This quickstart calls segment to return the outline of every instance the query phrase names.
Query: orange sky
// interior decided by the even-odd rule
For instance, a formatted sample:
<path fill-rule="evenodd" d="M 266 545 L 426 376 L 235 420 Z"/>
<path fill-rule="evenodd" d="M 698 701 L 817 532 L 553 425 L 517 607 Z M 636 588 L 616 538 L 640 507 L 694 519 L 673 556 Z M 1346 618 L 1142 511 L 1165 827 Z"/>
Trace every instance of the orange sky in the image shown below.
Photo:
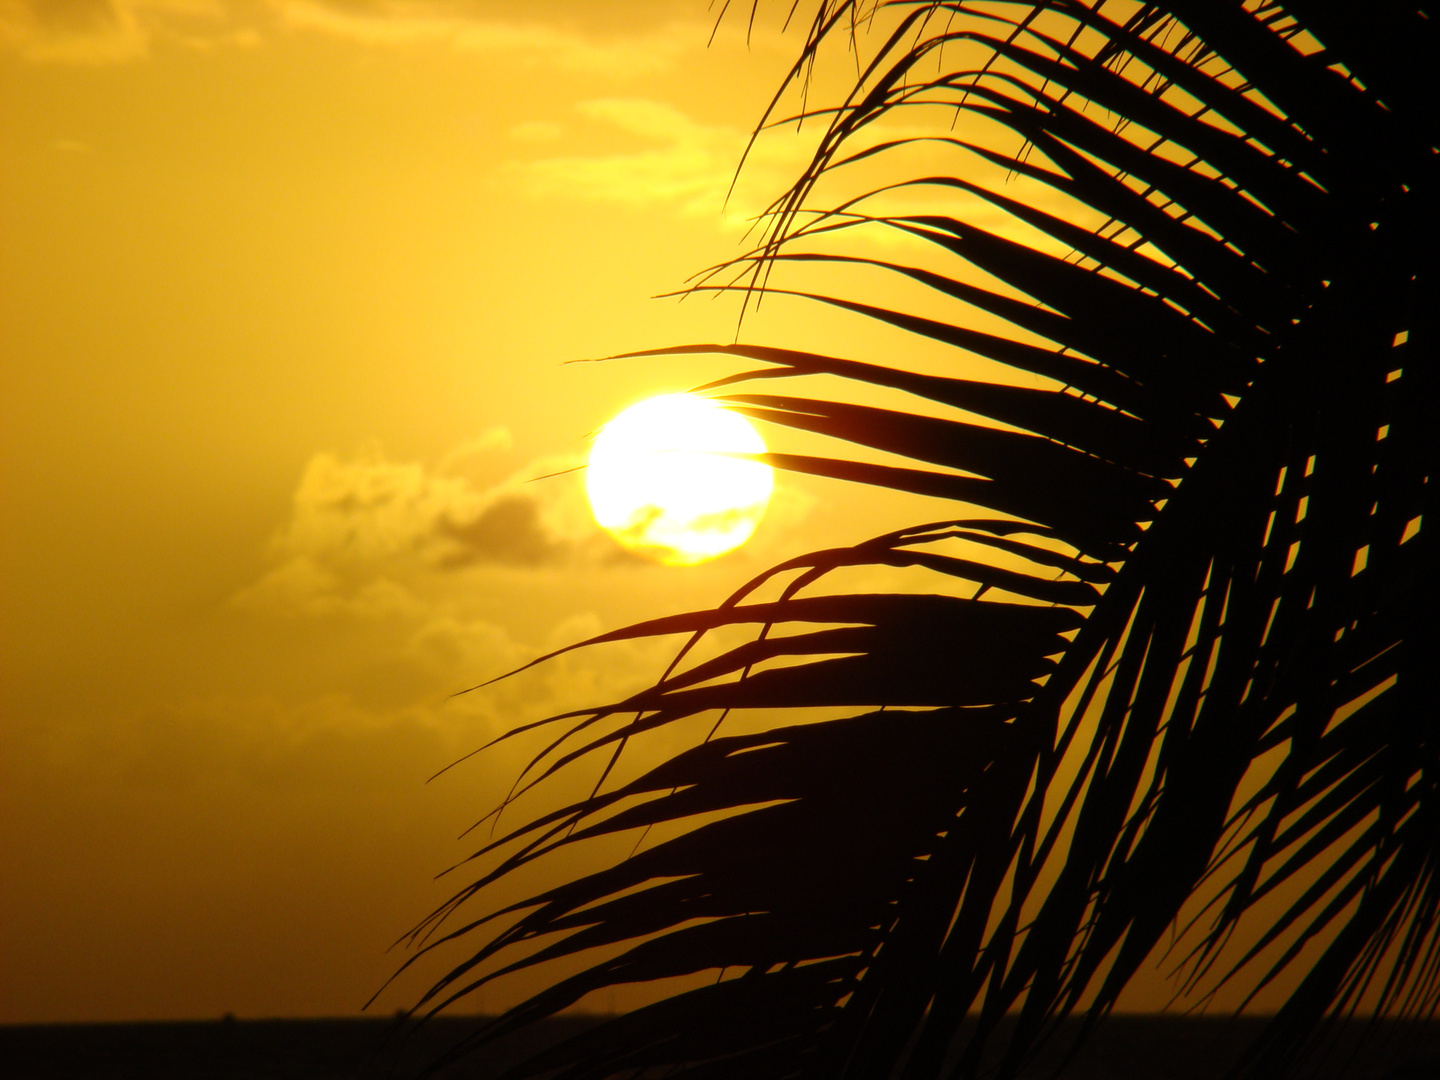
<path fill-rule="evenodd" d="M 707 52 L 704 4 L 543 4 L 349 5 L 119 0 L 115 3 L 1 5 L 0 343 L 3 359 L 3 846 L 7 868 L 0 878 L 0 1022 L 354 1013 L 395 964 L 383 948 L 447 893 L 430 876 L 466 851 L 453 837 L 492 804 L 517 759 L 497 753 L 426 787 L 424 777 L 507 724 L 637 682 L 648 669 L 639 654 L 577 659 L 498 690 L 447 703 L 444 696 L 583 632 L 685 603 L 711 602 L 804 522 L 804 496 L 793 493 L 754 550 L 691 572 L 619 563 L 585 516 L 572 479 L 524 484 L 585 452 L 585 435 L 634 398 L 691 384 L 699 371 L 658 363 L 562 367 L 562 360 L 727 333 L 734 309 L 646 299 L 736 249 L 719 203 L 743 138 L 794 46 L 763 34 L 749 51 L 731 34 Z"/>
<path fill-rule="evenodd" d="M 664 652 L 646 646 L 573 657 L 494 689 L 447 702 L 446 695 L 601 627 L 717 600 L 756 570 L 800 549 L 876 531 L 884 506 L 849 524 L 857 493 L 786 478 L 754 542 L 713 565 L 679 570 L 624 561 L 586 516 L 576 478 L 525 482 L 580 460 L 589 433 L 630 402 L 732 369 L 700 360 L 561 366 L 567 360 L 682 341 L 730 340 L 734 304 L 648 299 L 739 250 L 742 223 L 802 159 L 791 135 L 762 146 L 727 215 L 721 205 L 745 139 L 800 43 L 763 21 L 747 48 L 737 19 L 706 49 L 713 18 L 703 0 L 619 4 L 285 0 L 14 0 L 0 5 L 0 358 L 3 362 L 3 568 L 0 1022 L 352 1014 L 396 964 L 383 948 L 449 893 L 430 876 L 470 850 L 454 836 L 500 796 L 521 751 L 492 752 L 426 787 L 424 777 L 509 725 L 640 685 Z M 760 321 L 770 337 L 815 333 L 780 304 Z M 416 982 L 380 1002 L 385 1010 L 413 1001 Z"/>
<path fill-rule="evenodd" d="M 454 838 L 499 799 L 526 755 L 507 744 L 426 785 L 428 775 L 510 726 L 643 686 L 669 655 L 662 642 L 577 654 L 458 700 L 447 695 L 601 628 L 716 601 L 755 572 L 796 552 L 950 514 L 948 509 L 787 476 L 753 542 L 710 565 L 672 569 L 624 558 L 587 516 L 577 476 L 528 482 L 583 460 L 587 435 L 629 403 L 735 370 L 715 360 L 655 360 L 564 366 L 564 361 L 674 343 L 732 340 L 738 308 L 729 301 L 648 299 L 740 250 L 744 223 L 804 160 L 807 137 L 778 132 L 759 145 L 727 210 L 721 206 L 744 142 L 801 43 L 779 32 L 780 3 L 745 42 L 743 19 L 731 18 L 707 49 L 714 17 L 705 0 L 432 0 L 0 0 L 0 854 L 0 1022 L 354 1014 L 398 963 L 384 948 L 451 892 L 431 877 L 477 846 Z M 777 301 L 745 325 L 745 338 L 888 361 L 885 334 L 874 325 Z M 382 1013 L 414 1001 L 424 975 L 381 998 Z M 956 365 L 911 340 L 906 363 Z"/>

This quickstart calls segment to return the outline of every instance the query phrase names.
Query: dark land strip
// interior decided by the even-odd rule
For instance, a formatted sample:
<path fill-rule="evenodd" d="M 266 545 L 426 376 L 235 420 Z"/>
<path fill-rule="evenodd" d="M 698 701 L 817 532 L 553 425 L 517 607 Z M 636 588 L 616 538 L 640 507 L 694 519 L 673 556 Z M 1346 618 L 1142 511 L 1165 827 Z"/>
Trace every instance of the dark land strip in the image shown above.
<path fill-rule="evenodd" d="M 434 1020 L 400 1041 L 395 1020 L 236 1020 L 107 1024 L 0 1025 L 0 1075 L 9 1080 L 348 1080 L 409 1080 L 476 1028 L 478 1018 L 453 1017 Z M 1221 1080 L 1263 1024 L 1263 1020 L 1158 1016 L 1115 1016 L 1102 1026 L 1064 1072 L 1065 1080 Z M 1319 1080 L 1440 1080 L 1440 1024 L 1385 1030 L 1362 1051 L 1355 1050 L 1364 1023 L 1344 1025 L 1307 1064 L 1302 1076 Z M 488 1080 L 525 1056 L 592 1026 L 598 1017 L 558 1017 L 474 1055 L 436 1075 L 441 1080 Z M 1026 1080 L 1051 1077 L 1064 1056 L 1067 1032 L 1062 1031 L 1024 1071 Z"/>

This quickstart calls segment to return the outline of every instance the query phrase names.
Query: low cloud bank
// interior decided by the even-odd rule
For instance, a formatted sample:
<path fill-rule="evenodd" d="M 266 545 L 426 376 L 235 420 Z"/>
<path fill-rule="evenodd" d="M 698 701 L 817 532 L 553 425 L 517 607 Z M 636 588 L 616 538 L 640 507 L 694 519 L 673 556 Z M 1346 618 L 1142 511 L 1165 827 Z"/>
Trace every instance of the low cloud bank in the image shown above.
<path fill-rule="evenodd" d="M 572 475 L 532 479 L 576 468 L 581 462 L 567 457 L 536 460 L 499 485 L 480 490 L 465 476 L 448 473 L 446 465 L 464 454 L 453 454 L 434 471 L 417 462 L 392 462 L 376 447 L 347 460 L 329 452 L 314 455 L 304 468 L 288 518 L 271 543 L 272 570 L 233 597 L 236 605 L 252 611 L 315 616 L 346 614 L 370 617 L 425 614 L 426 605 L 418 596 L 444 576 L 468 568 L 544 569 L 585 564 L 598 565 L 630 559 L 591 522 L 578 484 Z M 505 439 L 496 435 L 490 445 L 500 445 Z"/>

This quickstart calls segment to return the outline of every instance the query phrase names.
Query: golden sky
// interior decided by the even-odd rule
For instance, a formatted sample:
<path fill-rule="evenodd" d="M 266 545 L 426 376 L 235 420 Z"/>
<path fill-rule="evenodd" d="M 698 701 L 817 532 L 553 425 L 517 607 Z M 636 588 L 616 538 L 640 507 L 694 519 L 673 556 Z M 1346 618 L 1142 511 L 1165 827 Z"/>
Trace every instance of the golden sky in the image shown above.
<path fill-rule="evenodd" d="M 426 786 L 428 775 L 511 725 L 642 685 L 667 653 L 658 644 L 571 656 L 508 683 L 450 701 L 447 695 L 600 628 L 718 600 L 752 573 L 795 551 L 879 531 L 887 507 L 836 487 L 785 477 L 754 541 L 712 565 L 677 570 L 623 558 L 587 517 L 576 476 L 528 482 L 582 460 L 588 435 L 627 404 L 732 370 L 718 362 L 655 360 L 564 366 L 563 361 L 673 343 L 732 340 L 738 308 L 727 301 L 649 299 L 740 250 L 744 222 L 802 161 L 804 137 L 779 136 L 759 148 L 727 209 L 723 200 L 745 140 L 801 42 L 763 19 L 746 44 L 743 19 L 730 19 L 707 48 L 715 17 L 703 0 L 617 3 L 384 0 L 0 0 L 0 458 L 3 615 L 0 822 L 0 1022 L 353 1014 L 396 964 L 383 949 L 450 892 L 431 876 L 472 849 L 454 837 L 501 796 L 523 757 L 507 745 Z M 759 320 L 761 340 L 851 343 L 875 331 L 840 323 L 821 333 L 782 302 Z M 380 1002 L 387 1011 L 414 1000 L 414 982 Z"/>
<path fill-rule="evenodd" d="M 713 566 L 679 571 L 621 560 L 585 515 L 575 477 L 527 483 L 584 455 L 587 434 L 636 398 L 690 386 L 712 369 L 657 361 L 562 367 L 562 361 L 733 333 L 734 308 L 648 299 L 738 249 L 738 218 L 720 208 L 740 147 L 797 43 L 766 30 L 746 49 L 739 23 L 706 50 L 712 18 L 702 3 L 326 3 L 319 0 L 8 0 L 0 5 L 0 356 L 3 360 L 3 653 L 3 850 L 0 885 L 0 1022 L 354 1013 L 396 963 L 384 947 L 449 892 L 430 877 L 468 850 L 454 836 L 501 794 L 519 757 L 494 753 L 426 787 L 425 777 L 509 724 L 639 683 L 659 653 L 638 649 L 572 659 L 491 691 L 448 702 L 445 696 L 581 634 L 682 605 L 707 603 L 798 540 L 809 496 L 791 487 L 754 546 Z"/>
<path fill-rule="evenodd" d="M 717 359 L 564 362 L 668 344 L 733 340 L 739 306 L 729 301 L 650 299 L 742 249 L 745 223 L 806 159 L 807 135 L 780 131 L 758 145 L 728 206 L 725 197 L 747 138 L 802 42 L 777 24 L 789 4 L 772 5 L 746 41 L 743 13 L 720 24 L 703 0 L 0 0 L 0 854 L 0 1022 L 354 1014 L 404 955 L 384 949 L 453 891 L 432 876 L 479 845 L 455 837 L 505 794 L 528 746 L 504 744 L 426 785 L 425 778 L 509 727 L 643 686 L 670 655 L 664 642 L 571 654 L 512 680 L 452 700 L 449 695 L 602 628 L 718 601 L 755 572 L 794 553 L 949 515 L 949 510 L 786 475 L 754 540 L 712 564 L 674 569 L 627 558 L 588 518 L 578 475 L 531 481 L 582 462 L 589 434 L 627 405 L 735 370 Z M 745 324 L 744 338 L 888 361 L 885 333 L 864 321 L 779 300 Z M 414 1002 L 424 975 L 381 997 L 381 1013 Z M 912 340 L 907 364 L 941 362 Z M 771 444 L 805 450 L 793 434 Z"/>

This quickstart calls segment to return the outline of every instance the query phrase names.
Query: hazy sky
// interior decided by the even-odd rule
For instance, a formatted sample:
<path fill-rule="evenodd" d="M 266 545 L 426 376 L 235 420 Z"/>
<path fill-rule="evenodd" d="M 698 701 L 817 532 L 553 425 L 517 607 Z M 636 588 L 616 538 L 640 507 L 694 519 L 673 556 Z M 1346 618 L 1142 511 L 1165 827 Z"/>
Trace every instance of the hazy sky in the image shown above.
<path fill-rule="evenodd" d="M 745 135 L 798 43 L 766 30 L 746 50 L 739 24 L 706 49 L 711 20 L 704 3 L 325 4 L 316 0 L 36 0 L 0 4 L 0 355 L 3 359 L 3 651 L 3 856 L 0 884 L 0 1021 L 351 1013 L 395 966 L 384 947 L 448 893 L 430 877 L 468 850 L 454 836 L 502 792 L 519 757 L 496 752 L 426 787 L 425 777 L 492 734 L 551 709 L 638 685 L 659 653 L 636 649 L 576 658 L 494 690 L 447 702 L 446 695 L 601 626 L 720 598 L 726 588 L 802 540 L 810 496 L 790 486 L 754 546 L 711 567 L 677 571 L 622 560 L 586 517 L 575 477 L 526 484 L 583 456 L 587 434 L 635 398 L 692 385 L 712 368 L 657 362 L 562 367 L 563 360 L 733 333 L 734 307 L 647 299 L 736 250 L 740 230 L 719 209 Z M 381 1004 L 409 1004 L 414 986 Z"/>
<path fill-rule="evenodd" d="M 669 655 L 663 642 L 572 654 L 511 681 L 452 700 L 449 695 L 601 628 L 717 601 L 756 571 L 794 553 L 951 512 L 783 475 L 755 540 L 711 565 L 671 569 L 627 558 L 588 518 L 577 475 L 531 481 L 582 462 L 589 434 L 630 403 L 735 370 L 719 360 L 563 362 L 674 343 L 732 340 L 738 308 L 730 301 L 649 299 L 741 249 L 745 222 L 804 161 L 808 136 L 778 132 L 758 146 L 727 208 L 724 197 L 747 137 L 801 44 L 776 24 L 788 4 L 771 5 L 746 44 L 743 17 L 715 26 L 706 0 L 433 0 L 0 0 L 0 855 L 0 1022 L 353 1014 L 403 957 L 384 948 L 453 891 L 431 877 L 477 846 L 456 836 L 504 795 L 528 747 L 505 744 L 425 785 L 424 778 L 513 725 L 641 687 Z M 744 326 L 744 338 L 887 361 L 895 356 L 876 326 L 778 301 Z M 413 1002 L 424 974 L 380 999 L 382 1013 Z M 943 359 L 910 342 L 905 362 L 922 368 Z M 1001 377 L 949 355 L 950 373 Z"/>
<path fill-rule="evenodd" d="M 801 161 L 803 139 L 781 135 L 759 148 L 727 212 L 721 206 L 746 137 L 801 42 L 763 19 L 746 46 L 743 20 L 731 19 L 707 49 L 714 18 L 703 0 L 544 3 L 281 0 L 8 0 L 0 5 L 0 281 L 3 786 L 0 790 L 0 1022 L 353 1013 L 396 964 L 384 947 L 449 894 L 431 875 L 470 851 L 455 835 L 496 802 L 521 760 L 521 748 L 492 751 L 426 787 L 429 774 L 511 725 L 641 685 L 667 653 L 658 645 L 576 655 L 501 686 L 449 701 L 447 695 L 602 627 L 717 600 L 756 570 L 800 549 L 877 532 L 892 508 L 838 488 L 782 478 L 771 513 L 750 545 L 710 566 L 674 570 L 625 559 L 587 518 L 576 476 L 528 482 L 582 460 L 588 434 L 628 403 L 734 369 L 718 362 L 661 360 L 563 366 L 564 361 L 678 342 L 732 339 L 735 304 L 649 299 L 740 249 L 744 221 Z M 875 332 L 832 319 L 823 330 L 779 303 L 750 337 L 849 345 Z M 387 1011 L 414 999 L 414 981 L 380 1002 Z"/>

